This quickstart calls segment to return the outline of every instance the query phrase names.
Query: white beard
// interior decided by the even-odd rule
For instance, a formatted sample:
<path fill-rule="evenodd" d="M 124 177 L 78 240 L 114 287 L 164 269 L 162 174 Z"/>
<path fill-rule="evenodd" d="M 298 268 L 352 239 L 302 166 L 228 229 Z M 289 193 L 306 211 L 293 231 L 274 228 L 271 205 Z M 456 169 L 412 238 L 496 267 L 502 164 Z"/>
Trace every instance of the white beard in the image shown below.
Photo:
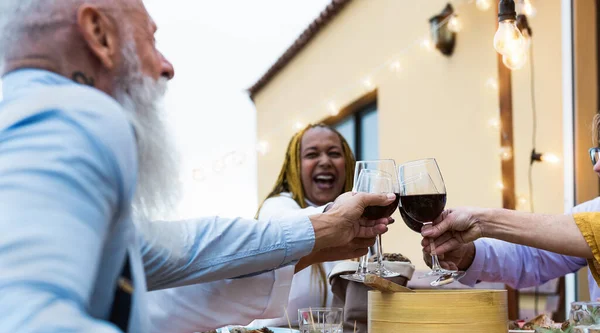
<path fill-rule="evenodd" d="M 123 74 L 117 79 L 115 97 L 125 110 L 134 127 L 137 141 L 138 161 L 138 180 L 132 210 L 134 223 L 148 244 L 167 248 L 176 254 L 181 247 L 183 236 L 176 231 L 169 232 L 163 228 L 158 228 L 158 223 L 153 221 L 172 218 L 181 196 L 181 186 L 179 176 L 179 156 L 176 150 L 166 122 L 163 101 L 167 86 L 167 79 L 162 78 L 157 81 L 143 74 L 134 44 L 130 43 L 125 46 L 122 52 L 124 61 Z"/>

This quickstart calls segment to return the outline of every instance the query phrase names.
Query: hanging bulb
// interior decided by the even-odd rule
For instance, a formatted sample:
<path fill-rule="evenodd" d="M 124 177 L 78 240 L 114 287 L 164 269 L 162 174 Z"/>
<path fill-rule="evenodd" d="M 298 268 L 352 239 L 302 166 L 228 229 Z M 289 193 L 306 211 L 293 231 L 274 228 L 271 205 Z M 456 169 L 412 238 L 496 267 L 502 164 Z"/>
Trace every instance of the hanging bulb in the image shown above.
<path fill-rule="evenodd" d="M 462 25 L 457 15 L 455 14 L 453 14 L 450 18 L 447 24 L 448 30 L 452 32 L 457 33 L 462 29 Z"/>
<path fill-rule="evenodd" d="M 522 52 L 525 46 L 525 41 L 523 36 L 517 27 L 514 20 L 504 20 L 499 23 L 498 29 L 494 37 L 493 45 L 497 52 L 503 55 L 512 54 L 516 52 Z"/>
<path fill-rule="evenodd" d="M 523 68 L 527 61 L 527 53 L 525 52 L 516 52 L 511 54 L 505 55 L 503 55 L 503 62 L 506 67 L 512 70 L 518 70 L 522 68 Z"/>
<path fill-rule="evenodd" d="M 428 38 L 426 38 L 422 40 L 420 44 L 422 49 L 426 50 L 427 51 L 433 51 L 435 48 L 435 46 L 433 42 Z"/>
<path fill-rule="evenodd" d="M 477 8 L 482 11 L 486 11 L 490 9 L 492 4 L 492 1 L 490 0 L 477 0 L 476 3 Z"/>

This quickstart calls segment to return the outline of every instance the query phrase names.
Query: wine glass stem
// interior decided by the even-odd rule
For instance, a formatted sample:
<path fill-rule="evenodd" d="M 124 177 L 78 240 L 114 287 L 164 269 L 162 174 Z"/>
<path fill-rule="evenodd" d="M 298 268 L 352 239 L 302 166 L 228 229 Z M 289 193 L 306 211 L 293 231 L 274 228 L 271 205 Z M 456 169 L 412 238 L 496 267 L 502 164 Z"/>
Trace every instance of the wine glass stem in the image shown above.
<path fill-rule="evenodd" d="M 377 245 L 377 270 L 380 277 L 382 275 L 384 266 L 383 265 L 383 257 L 382 244 L 382 240 L 381 235 L 377 235 L 377 241 L 376 239 Z"/>
<path fill-rule="evenodd" d="M 358 271 L 359 274 L 367 274 L 368 272 L 368 254 L 363 256 L 360 259 Z"/>
<path fill-rule="evenodd" d="M 430 239 L 430 248 L 432 264 L 432 269 L 433 271 L 437 271 L 442 270 L 439 261 L 436 251 L 435 243 L 433 239 L 431 237 Z"/>

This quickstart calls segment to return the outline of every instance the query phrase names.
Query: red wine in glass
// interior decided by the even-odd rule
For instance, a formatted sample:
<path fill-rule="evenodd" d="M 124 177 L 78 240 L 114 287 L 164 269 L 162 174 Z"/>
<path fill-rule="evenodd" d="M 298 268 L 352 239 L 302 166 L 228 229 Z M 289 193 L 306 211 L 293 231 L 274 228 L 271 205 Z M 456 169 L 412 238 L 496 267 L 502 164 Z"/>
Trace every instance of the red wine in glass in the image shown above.
<path fill-rule="evenodd" d="M 407 215 L 417 221 L 421 221 L 421 223 L 433 221 L 435 219 L 443 212 L 446 202 L 446 193 L 435 194 L 418 194 L 401 196 L 400 198 L 402 206 Z"/>
<path fill-rule="evenodd" d="M 423 225 L 422 223 L 414 219 L 408 215 L 402 206 L 403 205 L 399 205 L 399 212 L 405 224 L 412 230 L 418 233 L 422 233 L 421 232 Z"/>
<path fill-rule="evenodd" d="M 378 219 L 391 216 L 399 205 L 400 197 L 400 193 L 395 193 L 396 199 L 390 204 L 386 206 L 370 206 L 366 207 L 363 213 L 363 217 L 372 220 Z"/>

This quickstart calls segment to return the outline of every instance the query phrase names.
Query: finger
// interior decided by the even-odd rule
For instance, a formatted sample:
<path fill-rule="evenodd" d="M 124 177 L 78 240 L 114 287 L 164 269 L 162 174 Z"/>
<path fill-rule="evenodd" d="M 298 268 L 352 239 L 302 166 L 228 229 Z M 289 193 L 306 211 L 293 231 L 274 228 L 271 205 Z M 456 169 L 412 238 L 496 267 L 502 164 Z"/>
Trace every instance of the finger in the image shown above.
<path fill-rule="evenodd" d="M 357 238 L 353 239 L 350 243 L 350 249 L 368 248 L 374 245 L 376 241 L 375 237 L 371 238 Z"/>
<path fill-rule="evenodd" d="M 396 195 L 393 193 L 385 193 L 381 194 L 369 193 L 360 193 L 356 196 L 363 202 L 363 207 L 374 206 L 386 206 L 392 203 L 396 199 Z"/>
<path fill-rule="evenodd" d="M 442 254 L 455 250 L 459 248 L 463 245 L 458 239 L 454 238 L 453 238 L 438 246 L 436 246 L 436 252 L 439 254 L 437 255 Z"/>
<path fill-rule="evenodd" d="M 436 245 L 440 245 L 453 238 L 454 237 L 452 233 L 450 232 L 446 232 L 434 240 L 434 241 Z"/>
<path fill-rule="evenodd" d="M 367 227 L 371 227 L 380 224 L 386 225 L 390 224 L 390 217 L 384 217 L 382 218 L 381 218 L 373 220 L 365 219 L 363 218 L 359 219 L 359 225 Z"/>
<path fill-rule="evenodd" d="M 440 236 L 444 233 L 451 229 L 452 223 L 451 219 L 447 216 L 443 219 L 443 220 L 436 224 L 432 225 L 424 225 L 421 231 L 422 236 L 425 237 L 430 237 L 435 239 L 436 238 Z"/>
<path fill-rule="evenodd" d="M 386 225 L 382 224 L 377 224 L 377 225 L 370 227 L 365 227 L 361 226 L 358 233 L 356 237 L 359 238 L 372 238 L 377 236 L 378 235 L 386 233 L 388 231 L 388 227 Z"/>
<path fill-rule="evenodd" d="M 421 242 L 421 245 L 423 248 L 431 246 L 430 245 L 430 239 L 428 238 L 423 238 Z"/>
<path fill-rule="evenodd" d="M 450 212 L 450 210 L 445 210 L 435 219 L 434 219 L 433 223 L 436 224 L 440 222 L 445 219 Z"/>

